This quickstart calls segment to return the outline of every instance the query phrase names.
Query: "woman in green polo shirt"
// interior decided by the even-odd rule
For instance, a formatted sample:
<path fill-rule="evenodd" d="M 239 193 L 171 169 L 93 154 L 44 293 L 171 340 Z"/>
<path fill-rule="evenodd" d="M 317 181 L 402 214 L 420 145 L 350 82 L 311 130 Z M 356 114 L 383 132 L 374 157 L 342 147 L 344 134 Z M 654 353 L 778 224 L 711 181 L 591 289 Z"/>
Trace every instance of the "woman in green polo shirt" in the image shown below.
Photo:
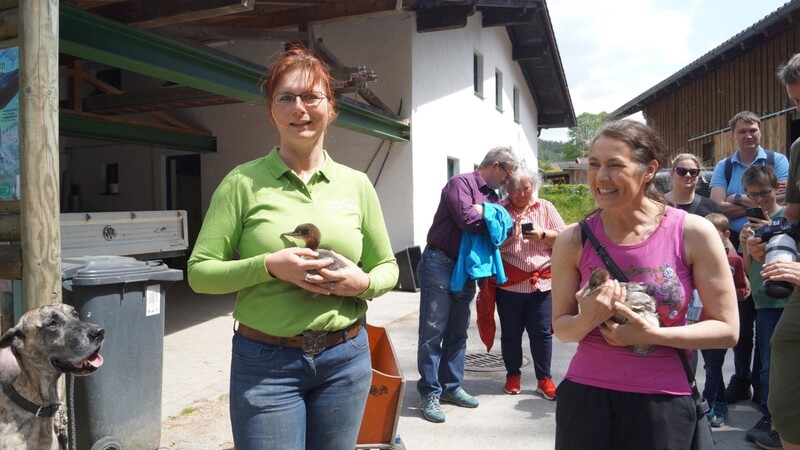
<path fill-rule="evenodd" d="M 369 345 L 363 323 L 368 300 L 383 294 L 396 286 L 398 271 L 376 192 L 365 174 L 334 162 L 323 148 L 325 130 L 337 115 L 329 70 L 306 49 L 295 47 L 281 54 L 271 66 L 265 84 L 270 118 L 281 140 L 267 155 L 233 168 L 215 191 L 189 261 L 188 282 L 196 292 L 220 294 L 238 292 L 233 317 L 239 323 L 233 338 L 230 399 L 232 429 L 236 450 L 269 448 L 354 449 L 371 381 Z M 302 223 L 314 223 L 321 231 L 320 247 L 332 250 L 345 266 L 335 271 L 325 269 L 333 260 L 315 258 L 316 252 L 304 247 L 304 242 L 286 234 Z"/>

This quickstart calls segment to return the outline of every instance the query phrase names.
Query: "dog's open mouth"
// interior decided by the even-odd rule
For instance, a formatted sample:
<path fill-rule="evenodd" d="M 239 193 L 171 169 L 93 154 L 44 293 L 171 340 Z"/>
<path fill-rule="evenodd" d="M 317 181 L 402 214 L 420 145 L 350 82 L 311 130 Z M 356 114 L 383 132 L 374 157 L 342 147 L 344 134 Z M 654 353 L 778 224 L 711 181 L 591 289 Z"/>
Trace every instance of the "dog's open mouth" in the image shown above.
<path fill-rule="evenodd" d="M 53 360 L 52 363 L 57 369 L 64 373 L 69 373 L 80 376 L 92 374 L 103 364 L 103 359 L 98 350 L 85 359 L 77 362 L 74 362 L 62 360 Z"/>

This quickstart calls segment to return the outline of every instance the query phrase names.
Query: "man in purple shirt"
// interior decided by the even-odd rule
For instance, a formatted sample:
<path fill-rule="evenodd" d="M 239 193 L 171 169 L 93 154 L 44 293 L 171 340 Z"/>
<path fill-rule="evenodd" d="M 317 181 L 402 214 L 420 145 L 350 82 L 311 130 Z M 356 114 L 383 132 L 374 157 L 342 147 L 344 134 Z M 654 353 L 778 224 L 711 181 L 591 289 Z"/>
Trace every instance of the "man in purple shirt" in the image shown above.
<path fill-rule="evenodd" d="M 496 192 L 508 179 L 511 173 L 517 169 L 518 162 L 512 150 L 507 147 L 498 147 L 489 151 L 478 168 L 471 173 L 461 174 L 452 177 L 443 189 L 440 202 L 427 237 L 427 245 L 422 255 L 417 270 L 420 287 L 420 307 L 418 353 L 418 368 L 420 375 L 417 387 L 422 399 L 424 419 L 440 424 L 446 420 L 439 400 L 474 409 L 479 401 L 460 388 L 464 373 L 467 334 L 470 318 L 470 303 L 475 295 L 476 281 L 468 278 L 462 290 L 455 292 L 449 289 L 452 275 L 458 256 L 463 230 L 479 233 L 488 233 L 482 214 L 482 202 L 496 203 L 499 199 Z"/>

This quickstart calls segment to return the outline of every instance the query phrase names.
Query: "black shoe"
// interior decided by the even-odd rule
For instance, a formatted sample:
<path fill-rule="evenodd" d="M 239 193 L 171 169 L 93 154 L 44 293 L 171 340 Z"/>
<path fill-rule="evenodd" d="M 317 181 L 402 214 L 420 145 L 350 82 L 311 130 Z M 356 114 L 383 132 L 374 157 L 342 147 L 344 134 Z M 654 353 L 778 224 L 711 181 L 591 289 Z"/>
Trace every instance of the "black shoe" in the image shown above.
<path fill-rule="evenodd" d="M 760 384 L 758 385 L 753 385 L 753 390 L 752 401 L 758 405 L 760 405 L 761 401 L 761 386 Z"/>
<path fill-rule="evenodd" d="M 754 426 L 747 431 L 745 436 L 748 441 L 755 442 L 758 437 L 767 436 L 772 429 L 771 417 L 764 415 Z"/>
<path fill-rule="evenodd" d="M 740 381 L 732 381 L 726 389 L 725 392 L 726 402 L 729 404 L 733 404 L 741 400 L 746 400 L 751 398 L 751 392 L 748 384 Z"/>
<path fill-rule="evenodd" d="M 781 442 L 778 432 L 772 428 L 771 418 L 766 416 L 762 416 L 755 426 L 746 432 L 746 439 L 765 449 L 772 450 L 780 450 L 783 448 Z"/>

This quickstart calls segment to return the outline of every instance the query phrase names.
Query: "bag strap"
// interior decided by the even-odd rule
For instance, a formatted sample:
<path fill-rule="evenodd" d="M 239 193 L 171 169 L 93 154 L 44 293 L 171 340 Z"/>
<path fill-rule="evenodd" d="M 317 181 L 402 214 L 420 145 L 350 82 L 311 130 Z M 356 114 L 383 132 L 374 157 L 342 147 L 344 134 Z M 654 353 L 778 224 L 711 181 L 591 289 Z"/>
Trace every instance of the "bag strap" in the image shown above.
<path fill-rule="evenodd" d="M 700 195 L 699 195 L 695 193 L 693 201 L 692 201 L 687 212 L 691 214 L 695 214 L 699 206 L 700 202 Z"/>
<path fill-rule="evenodd" d="M 732 173 L 733 167 L 731 159 L 733 157 L 729 157 L 725 159 L 724 172 L 726 181 L 726 185 L 730 184 Z M 775 152 L 771 150 L 765 150 L 766 156 L 766 161 L 761 165 L 766 165 L 775 166 Z"/>
<path fill-rule="evenodd" d="M 611 274 L 620 282 L 628 282 L 627 278 L 621 270 L 611 258 L 606 249 L 597 239 L 589 227 L 585 220 L 578 222 L 584 236 L 589 239 L 597 254 L 603 261 Z M 693 375 L 686 355 L 684 350 L 676 348 L 678 354 L 683 366 L 690 386 L 692 391 L 692 397 L 696 400 L 701 398 Z"/>
<path fill-rule="evenodd" d="M 622 271 L 611 258 L 606 249 L 597 239 L 595 235 L 592 232 L 585 220 L 578 222 L 584 236 L 589 239 L 598 256 L 602 259 L 609 271 L 619 282 L 627 282 L 628 280 Z"/>

